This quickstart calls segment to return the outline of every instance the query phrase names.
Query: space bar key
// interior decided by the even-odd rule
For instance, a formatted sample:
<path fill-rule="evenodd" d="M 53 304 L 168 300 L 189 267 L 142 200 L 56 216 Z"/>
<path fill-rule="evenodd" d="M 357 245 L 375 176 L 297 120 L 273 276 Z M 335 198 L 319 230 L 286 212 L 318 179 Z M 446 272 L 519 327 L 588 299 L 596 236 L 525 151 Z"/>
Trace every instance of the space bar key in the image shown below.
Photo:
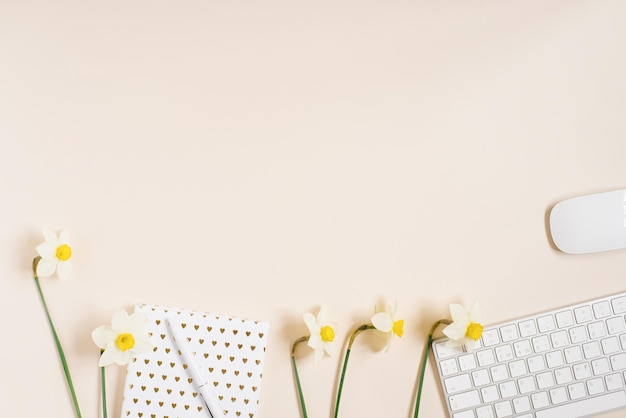
<path fill-rule="evenodd" d="M 582 417 L 608 411 L 626 406 L 626 392 L 620 391 L 604 395 L 570 403 L 553 408 L 536 412 L 536 418 L 543 418 Z"/>

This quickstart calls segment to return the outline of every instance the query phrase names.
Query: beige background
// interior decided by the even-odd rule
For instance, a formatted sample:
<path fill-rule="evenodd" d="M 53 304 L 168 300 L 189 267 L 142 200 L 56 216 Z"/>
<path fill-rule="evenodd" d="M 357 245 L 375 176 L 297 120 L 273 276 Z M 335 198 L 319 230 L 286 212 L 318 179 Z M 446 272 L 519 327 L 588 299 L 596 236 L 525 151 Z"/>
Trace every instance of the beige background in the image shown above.
<path fill-rule="evenodd" d="M 107 323 L 115 310 L 141 301 L 270 321 L 272 325 L 258 417 L 296 417 L 299 411 L 289 358 L 290 343 L 307 332 L 300 315 L 326 305 L 341 327 L 337 340 L 343 344 L 353 328 L 369 320 L 377 301 L 396 301 L 407 331 L 385 354 L 374 351 L 377 342 L 370 333 L 356 339 L 340 409 L 344 417 L 410 417 L 419 361 L 429 324 L 447 315 L 448 303 L 482 300 L 488 324 L 623 290 L 626 251 L 568 257 L 551 247 L 545 219 L 553 203 L 572 196 L 626 187 L 626 3 L 620 0 L 508 1 L 177 1 L 4 1 L 0 1 L 0 169 L 2 204 L 0 229 L 2 344 L 0 415 L 13 417 L 72 416 L 72 408 L 49 330 L 31 277 L 30 266 L 43 227 L 71 230 L 75 269 L 69 281 L 43 280 L 44 291 L 67 354 L 85 418 L 99 416 L 98 351 L 89 338 L 94 327 Z M 341 354 L 312 366 L 312 353 L 301 347 L 298 360 L 310 417 L 330 417 Z M 428 368 L 422 409 L 427 417 L 446 416 L 432 369 Z M 113 366 L 107 369 L 110 417 L 120 415 L 124 368 Z"/>

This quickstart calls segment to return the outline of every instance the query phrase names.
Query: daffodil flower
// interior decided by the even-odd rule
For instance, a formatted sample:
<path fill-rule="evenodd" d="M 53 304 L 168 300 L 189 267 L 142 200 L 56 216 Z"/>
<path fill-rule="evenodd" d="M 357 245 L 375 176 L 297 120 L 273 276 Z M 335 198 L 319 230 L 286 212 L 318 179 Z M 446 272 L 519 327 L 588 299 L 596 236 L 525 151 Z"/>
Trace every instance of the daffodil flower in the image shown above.
<path fill-rule="evenodd" d="M 52 275 L 56 272 L 60 279 L 66 279 L 69 275 L 71 271 L 71 265 L 70 260 L 72 256 L 72 251 L 69 240 L 69 234 L 67 230 L 62 230 L 58 236 L 53 232 L 45 228 L 43 231 L 45 242 L 36 247 L 36 250 L 40 257 L 41 257 L 36 266 L 36 273 L 38 277 L 47 277 Z"/>
<path fill-rule="evenodd" d="M 308 346 L 314 350 L 314 365 L 322 358 L 325 353 L 331 357 L 333 354 L 333 349 L 337 327 L 337 324 L 329 320 L 327 314 L 325 307 L 322 306 L 316 318 L 312 313 L 307 312 L 303 316 L 304 321 L 310 333 L 308 341 Z"/>
<path fill-rule="evenodd" d="M 303 393 L 295 358 L 295 352 L 298 345 L 307 341 L 307 345 L 314 350 L 314 365 L 326 354 L 332 355 L 332 348 L 335 338 L 337 327 L 336 323 L 329 320 L 325 309 L 322 305 L 316 317 L 312 313 L 308 313 L 303 314 L 303 319 L 310 333 L 310 336 L 304 336 L 299 338 L 293 343 L 291 351 L 291 361 L 295 377 L 302 414 L 304 418 L 308 417 Z"/>
<path fill-rule="evenodd" d="M 483 310 L 479 301 L 475 301 L 470 310 L 466 311 L 464 307 L 458 304 L 450 304 L 450 311 L 453 322 L 444 328 L 443 333 L 450 339 L 446 342 L 446 346 L 455 347 L 465 346 L 467 351 L 473 351 L 478 345 L 478 339 L 482 336 L 483 328 L 482 322 Z"/>
<path fill-rule="evenodd" d="M 45 277 L 50 276 L 56 272 L 61 279 L 67 278 L 71 269 L 69 262 L 72 252 L 69 243 L 69 235 L 67 231 L 63 230 L 58 237 L 51 231 L 45 229 L 43 231 L 45 242 L 36 247 L 38 256 L 33 259 L 32 265 L 34 280 L 38 292 L 52 333 L 55 344 L 63 369 L 73 403 L 76 416 L 78 418 L 82 417 L 80 410 L 78 401 L 72 380 L 69 366 L 60 340 L 49 311 L 47 305 L 40 283 L 39 277 Z"/>
<path fill-rule="evenodd" d="M 136 312 L 130 315 L 125 310 L 120 309 L 112 316 L 111 326 L 105 325 L 96 328 L 92 333 L 92 339 L 97 346 L 104 350 L 99 361 L 99 366 L 103 367 L 113 363 L 120 365 L 126 364 L 139 354 L 150 351 L 154 346 L 147 331 L 148 318 L 141 312 Z"/>
<path fill-rule="evenodd" d="M 356 328 L 351 335 L 349 340 L 344 359 L 337 392 L 334 414 L 334 418 L 338 417 L 340 403 L 348 362 L 353 344 L 357 335 L 366 330 L 373 330 L 384 337 L 386 341 L 385 351 L 388 351 L 394 335 L 401 337 L 404 332 L 404 320 L 395 318 L 396 312 L 396 304 L 392 307 L 385 304 L 375 306 L 375 314 L 370 318 L 371 323 L 364 324 Z"/>
<path fill-rule="evenodd" d="M 404 331 L 404 319 L 395 319 L 396 311 L 396 304 L 393 308 L 388 305 L 384 304 L 376 307 L 376 314 L 371 319 L 372 324 L 378 332 L 386 339 L 385 351 L 389 350 L 394 335 L 402 338 Z"/>
<path fill-rule="evenodd" d="M 460 304 L 450 304 L 450 311 L 452 320 L 442 319 L 434 323 L 428 336 L 422 358 L 418 379 L 418 386 L 414 414 L 414 418 L 418 418 L 426 364 L 428 360 L 434 333 L 441 325 L 446 325 L 442 332 L 449 338 L 445 345 L 453 347 L 460 347 L 464 346 L 468 352 L 478 347 L 478 341 L 482 334 L 483 330 L 483 325 L 481 324 L 483 311 L 480 302 L 476 301 L 468 313 Z"/>

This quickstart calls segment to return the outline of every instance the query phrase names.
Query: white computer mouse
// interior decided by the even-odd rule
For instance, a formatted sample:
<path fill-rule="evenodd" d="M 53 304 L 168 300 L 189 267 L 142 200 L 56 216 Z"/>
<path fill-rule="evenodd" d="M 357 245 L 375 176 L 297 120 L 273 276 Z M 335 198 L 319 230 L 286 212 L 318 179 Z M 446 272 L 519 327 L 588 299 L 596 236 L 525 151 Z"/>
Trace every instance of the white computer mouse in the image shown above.
<path fill-rule="evenodd" d="M 564 200 L 558 203 L 552 208 L 549 218 L 549 226 L 552 239 L 557 248 L 566 253 L 577 254 L 591 253 L 626 248 L 626 189 L 587 195 Z"/>

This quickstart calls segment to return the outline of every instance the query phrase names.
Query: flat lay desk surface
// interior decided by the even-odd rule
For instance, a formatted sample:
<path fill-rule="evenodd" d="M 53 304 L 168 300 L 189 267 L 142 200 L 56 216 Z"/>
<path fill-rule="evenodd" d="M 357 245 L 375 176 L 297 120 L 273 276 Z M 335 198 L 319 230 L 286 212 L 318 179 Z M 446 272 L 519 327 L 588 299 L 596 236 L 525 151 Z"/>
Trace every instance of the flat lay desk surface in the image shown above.
<path fill-rule="evenodd" d="M 353 347 L 339 414 L 344 417 L 411 417 L 418 365 L 428 329 L 435 320 L 448 317 L 448 304 L 482 301 L 487 324 L 625 290 L 626 250 L 575 256 L 558 252 L 551 243 L 546 223 L 550 207 L 564 198 L 626 187 L 626 3 L 619 1 L 321 1 L 134 1 L 90 2 L 33 0 L 0 4 L 0 189 L 3 200 L 0 225 L 2 342 L 0 416 L 72 416 L 72 405 L 29 267 L 44 228 L 71 231 L 73 272 L 69 280 L 42 279 L 43 289 L 67 356 L 84 417 L 100 416 L 98 350 L 90 339 L 91 330 L 109 322 L 114 310 L 149 303 L 257 319 L 271 323 L 258 417 L 298 417 L 299 409 L 289 356 L 292 341 L 308 333 L 301 316 L 324 305 L 339 326 L 336 353 L 314 366 L 312 352 L 301 346 L 296 355 L 310 417 L 330 417 L 344 346 L 352 329 L 370 320 L 377 302 L 397 303 L 398 315 L 405 319 L 405 334 L 382 353 L 373 334 L 359 335 Z M 423 417 L 446 417 L 432 367 L 427 368 L 422 406 Z M 109 416 L 119 416 L 125 368 L 107 367 Z"/>

